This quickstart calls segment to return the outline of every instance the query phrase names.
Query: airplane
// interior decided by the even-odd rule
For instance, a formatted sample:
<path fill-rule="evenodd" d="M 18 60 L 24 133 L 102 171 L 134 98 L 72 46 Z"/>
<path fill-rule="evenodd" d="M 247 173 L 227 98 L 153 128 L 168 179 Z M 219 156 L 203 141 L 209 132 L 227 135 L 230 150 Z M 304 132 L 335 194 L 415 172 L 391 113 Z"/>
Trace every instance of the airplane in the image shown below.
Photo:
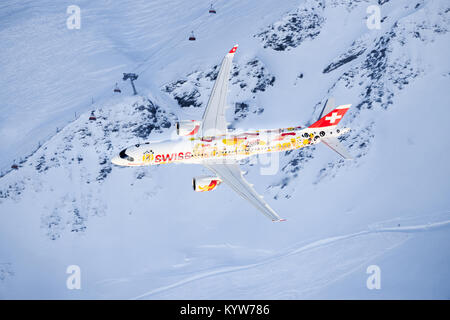
<path fill-rule="evenodd" d="M 213 190 L 223 182 L 274 222 L 285 221 L 267 203 L 244 178 L 239 166 L 239 161 L 243 159 L 254 155 L 298 149 L 322 142 L 345 159 L 352 159 L 337 138 L 350 131 L 350 128 L 337 128 L 338 124 L 350 107 L 350 104 L 342 105 L 335 107 L 333 99 L 328 99 L 323 108 L 318 121 L 306 128 L 296 127 L 283 128 L 274 130 L 258 130 L 240 133 L 230 132 L 227 128 L 227 124 L 225 115 L 229 76 L 233 58 L 238 47 L 236 44 L 223 59 L 221 66 L 201 121 L 195 120 L 182 120 L 175 123 L 177 138 L 158 142 L 148 142 L 127 147 L 110 161 L 114 164 L 120 166 L 139 166 L 178 163 L 201 164 L 212 172 L 212 175 L 195 177 L 191 180 L 195 192 L 204 192 Z"/>

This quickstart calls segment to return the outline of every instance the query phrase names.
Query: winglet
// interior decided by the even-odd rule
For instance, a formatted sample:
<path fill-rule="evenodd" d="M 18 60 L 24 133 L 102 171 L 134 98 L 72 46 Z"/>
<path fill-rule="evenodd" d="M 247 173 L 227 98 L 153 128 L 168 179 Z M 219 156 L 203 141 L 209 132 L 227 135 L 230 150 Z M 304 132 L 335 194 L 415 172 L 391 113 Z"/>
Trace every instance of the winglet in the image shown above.
<path fill-rule="evenodd" d="M 238 47 L 238 44 L 236 44 L 229 52 L 229 54 L 234 54 L 236 51 Z"/>

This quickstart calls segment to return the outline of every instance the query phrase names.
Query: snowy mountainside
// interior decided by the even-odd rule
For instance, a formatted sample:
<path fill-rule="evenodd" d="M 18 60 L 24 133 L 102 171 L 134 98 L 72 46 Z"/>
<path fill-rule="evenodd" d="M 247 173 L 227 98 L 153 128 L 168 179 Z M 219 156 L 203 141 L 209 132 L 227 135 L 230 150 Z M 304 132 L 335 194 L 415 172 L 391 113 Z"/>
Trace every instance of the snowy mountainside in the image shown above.
<path fill-rule="evenodd" d="M 179 0 L 162 4 L 140 1 L 126 7 L 79 2 L 87 16 L 81 30 L 93 43 L 80 36 L 69 61 L 60 41 L 44 42 L 48 50 L 61 55 L 52 68 L 42 61 L 51 58 L 43 51 L 34 64 L 40 75 L 50 71 L 51 79 L 36 81 L 23 96 L 25 106 L 40 91 L 47 104 L 34 119 L 30 104 L 1 118 L 3 131 L 26 115 L 23 124 L 35 129 L 13 141 L 37 145 L 49 131 L 53 135 L 33 153 L 17 148 L 23 162 L 0 179 L 0 298 L 136 298 L 140 299 L 183 298 L 295 299 L 306 298 L 449 298 L 449 183 L 448 92 L 450 81 L 449 42 L 450 8 L 445 1 L 378 1 L 382 18 L 381 30 L 369 30 L 366 25 L 368 1 L 217 1 L 217 16 L 204 16 L 209 4 L 199 0 L 188 4 Z M 110 159 L 126 146 L 174 137 L 174 121 L 201 118 L 223 54 L 235 43 L 240 44 L 230 77 L 228 120 L 232 129 L 241 130 L 313 124 L 327 98 L 334 96 L 338 104 L 352 103 L 352 107 L 340 124 L 353 130 L 341 139 L 356 160 L 347 163 L 322 145 L 281 153 L 275 160 L 278 167 L 274 175 L 261 175 L 264 164 L 256 157 L 242 163 L 245 176 L 287 222 L 274 225 L 225 185 L 210 193 L 193 193 L 191 177 L 210 173 L 198 165 L 175 165 L 124 169 L 111 165 Z M 27 54 L 14 39 L 31 26 L 22 19 L 38 9 L 28 2 L 16 7 L 18 14 L 1 7 L 5 20 L 0 36 L 6 37 L 26 62 Z M 110 93 L 118 74 L 135 69 L 140 75 L 136 83 L 140 96 L 130 96 L 129 84 L 120 82 L 123 94 Z M 0 93 L 8 105 L 19 106 L 18 97 L 6 92 L 19 86 L 20 76 L 33 71 L 26 63 L 11 84 L 2 81 Z M 381 291 L 366 289 L 366 267 L 379 264 L 383 274 Z M 82 271 L 82 290 L 66 290 L 67 265 L 78 264 Z M 51 80 L 63 69 L 75 82 L 60 95 L 56 90 L 65 80 L 48 91 Z M 42 28 L 51 30 L 59 11 L 39 6 L 40 15 L 51 17 Z M 68 71 L 79 64 L 89 72 L 92 82 Z M 54 123 L 65 120 L 71 122 L 54 134 Z M 185 37 L 194 28 L 198 40 L 192 44 Z M 16 61 L 7 67 L 9 76 L 20 61 Z M 12 153 L 7 152 L 1 163 L 9 163 Z M 112 19 L 124 22 L 103 28 Z M 87 120 L 92 109 L 97 120 Z M 97 74 L 92 67 L 102 60 Z M 409 273 L 404 268 L 414 265 Z"/>
<path fill-rule="evenodd" d="M 231 70 L 230 85 L 230 94 L 228 98 L 228 104 L 234 106 L 234 122 L 244 118 L 251 109 L 253 113 L 262 113 L 265 109 L 257 106 L 256 95 L 259 92 L 263 92 L 270 86 L 274 85 L 276 78 L 268 72 L 266 68 L 260 60 L 254 58 L 249 61 L 244 63 L 243 68 L 235 64 Z M 205 73 L 198 71 L 188 75 L 186 79 L 182 79 L 164 86 L 163 91 L 170 93 L 177 102 L 180 107 L 206 107 L 209 96 L 217 76 L 219 65 L 215 65 L 211 70 Z"/>
<path fill-rule="evenodd" d="M 266 30 L 256 35 L 264 44 L 264 48 L 270 47 L 271 48 L 278 51 L 282 51 L 297 47 L 306 39 L 313 39 L 320 33 L 321 27 L 325 20 L 323 12 L 324 6 L 324 2 L 320 1 L 306 1 L 305 3 L 294 11 L 287 14 L 279 21 L 273 24 Z"/>
<path fill-rule="evenodd" d="M 403 89 L 422 73 L 427 72 L 430 67 L 429 63 L 424 61 L 417 49 L 425 43 L 433 43 L 437 38 L 446 32 L 450 22 L 448 14 L 434 2 L 427 7 L 422 7 L 419 2 L 415 7 L 420 9 L 392 22 L 392 26 L 374 38 L 365 34 L 354 41 L 348 49 L 323 69 L 323 73 L 329 73 L 343 67 L 338 79 L 327 91 L 328 96 L 339 96 L 339 90 L 351 91 L 356 87 L 359 93 L 355 100 L 354 109 L 350 116 L 354 119 L 359 116 L 356 128 L 352 120 L 345 119 L 346 123 L 352 122 L 352 132 L 349 137 L 343 137 L 356 159 L 367 154 L 373 138 L 374 121 L 367 119 L 368 122 L 362 122 L 360 113 L 366 109 L 379 108 L 387 109 L 394 104 L 394 95 Z M 299 157 L 295 153 L 293 159 L 283 168 L 292 173 L 297 163 L 310 159 L 304 153 Z M 320 169 L 319 180 L 336 165 L 344 165 L 342 160 L 338 162 L 328 163 L 324 168 Z M 316 105 L 314 116 L 317 117 L 324 102 Z M 290 178 L 285 176 L 282 180 L 281 187 Z M 434 9 L 438 12 L 435 16 L 428 13 Z M 383 18 L 389 22 L 389 15 Z M 346 71 L 344 66 L 350 63 Z"/>
<path fill-rule="evenodd" d="M 112 105 L 106 105 L 95 110 L 96 121 L 88 120 L 89 114 L 82 114 L 79 119 L 71 123 L 45 144 L 24 163 L 17 172 L 13 172 L 3 178 L 2 185 L 5 189 L 0 190 L 0 199 L 5 200 L 10 198 L 16 201 L 20 201 L 22 192 L 29 188 L 37 192 L 53 194 L 53 196 L 45 201 L 45 210 L 47 214 L 42 216 L 41 227 L 49 238 L 53 240 L 61 237 L 61 232 L 66 228 L 71 232 L 81 232 L 86 230 L 88 216 L 103 216 L 107 207 L 107 203 L 102 201 L 101 190 L 102 183 L 112 171 L 112 165 L 110 159 L 118 152 L 117 148 L 122 148 L 140 142 L 145 142 L 151 134 L 152 137 L 170 128 L 175 116 L 146 98 L 138 97 L 134 98 L 130 97 L 121 102 L 111 101 Z M 138 181 L 146 176 L 145 170 L 136 170 L 135 177 Z M 53 180 L 58 176 L 58 183 L 66 187 L 57 190 Z"/>

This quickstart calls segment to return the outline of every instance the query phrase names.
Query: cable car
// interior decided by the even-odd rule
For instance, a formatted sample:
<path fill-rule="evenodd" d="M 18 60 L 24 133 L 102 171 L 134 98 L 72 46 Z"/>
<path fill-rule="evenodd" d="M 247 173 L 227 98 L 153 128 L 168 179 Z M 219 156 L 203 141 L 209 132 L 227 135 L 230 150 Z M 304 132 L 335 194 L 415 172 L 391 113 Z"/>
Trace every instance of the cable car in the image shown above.
<path fill-rule="evenodd" d="M 119 89 L 117 82 L 114 89 L 114 92 L 119 93 L 121 93 L 120 87 Z"/>
<path fill-rule="evenodd" d="M 210 15 L 211 14 L 216 14 L 216 10 L 214 9 L 212 3 L 209 10 Z"/>
<path fill-rule="evenodd" d="M 90 116 L 89 119 L 89 120 L 94 121 L 96 120 L 96 118 L 94 114 L 94 111 L 92 111 Z"/>
<path fill-rule="evenodd" d="M 189 41 L 195 41 L 196 39 L 196 38 L 193 31 L 192 31 L 190 36 L 189 37 Z"/>

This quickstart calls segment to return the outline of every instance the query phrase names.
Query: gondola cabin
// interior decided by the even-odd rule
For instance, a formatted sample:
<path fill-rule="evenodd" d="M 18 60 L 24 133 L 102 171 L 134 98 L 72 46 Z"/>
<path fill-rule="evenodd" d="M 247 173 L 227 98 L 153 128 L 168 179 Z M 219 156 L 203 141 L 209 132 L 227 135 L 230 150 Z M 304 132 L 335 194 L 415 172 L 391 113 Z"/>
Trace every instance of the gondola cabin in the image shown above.
<path fill-rule="evenodd" d="M 94 111 L 92 111 L 90 116 L 89 119 L 91 121 L 95 121 L 96 119 L 95 114 L 94 116 Z"/>

